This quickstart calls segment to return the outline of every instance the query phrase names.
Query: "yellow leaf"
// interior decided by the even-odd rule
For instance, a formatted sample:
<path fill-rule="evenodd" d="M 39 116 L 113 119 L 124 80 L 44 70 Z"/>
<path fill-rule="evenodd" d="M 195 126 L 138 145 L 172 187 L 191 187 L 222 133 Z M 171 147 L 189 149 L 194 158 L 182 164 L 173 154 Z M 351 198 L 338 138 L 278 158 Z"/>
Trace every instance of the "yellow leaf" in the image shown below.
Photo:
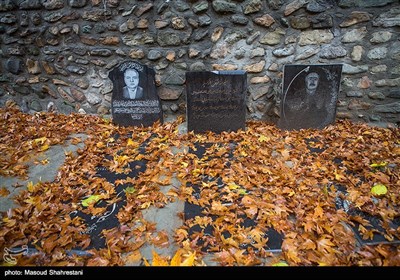
<path fill-rule="evenodd" d="M 147 260 L 148 259 L 144 258 L 143 259 L 145 266 L 151 266 Z"/>
<path fill-rule="evenodd" d="M 157 254 L 157 252 L 153 250 L 152 253 L 153 257 L 152 266 L 169 266 L 168 261 L 163 258 Z"/>
<path fill-rule="evenodd" d="M 197 176 L 201 174 L 201 170 L 199 169 L 194 169 L 192 172 L 193 176 Z"/>
<path fill-rule="evenodd" d="M 49 145 L 46 144 L 42 146 L 41 147 L 39 150 L 40 151 L 45 151 L 49 149 Z"/>
<path fill-rule="evenodd" d="M 185 169 L 186 168 L 188 167 L 188 163 L 184 162 L 181 162 L 181 163 Z"/>
<path fill-rule="evenodd" d="M 37 186 L 37 183 L 35 186 L 32 181 L 29 181 L 27 185 L 27 188 L 29 192 L 34 192 Z"/>
<path fill-rule="evenodd" d="M 343 178 L 345 177 L 341 174 L 340 173 L 339 174 L 335 168 L 334 176 L 335 174 L 335 178 L 338 182 L 339 181 Z"/>
<path fill-rule="evenodd" d="M 34 139 L 34 142 L 37 144 L 43 145 L 46 141 L 48 139 L 45 137 L 40 137 L 42 138 L 38 138 Z"/>
<path fill-rule="evenodd" d="M 146 209 L 150 207 L 151 203 L 152 202 L 147 202 L 143 203 L 140 207 L 142 209 Z"/>
<path fill-rule="evenodd" d="M 104 148 L 105 146 L 104 142 L 100 142 L 102 141 L 96 143 L 97 148 Z"/>
<path fill-rule="evenodd" d="M 135 146 L 135 143 L 130 137 L 127 142 L 127 146 Z"/>
<path fill-rule="evenodd" d="M 115 157 L 114 155 L 114 160 L 121 164 L 122 163 L 124 163 L 130 158 L 126 155 L 121 155 L 123 156 L 116 155 Z"/>
<path fill-rule="evenodd" d="M 371 192 L 372 194 L 377 196 L 384 195 L 387 193 L 387 187 L 385 185 L 381 184 L 377 184 L 375 185 L 371 188 Z"/>
<path fill-rule="evenodd" d="M 168 135 L 166 135 L 166 136 L 160 139 L 159 138 L 159 142 L 163 142 L 167 140 L 168 139 Z"/>
<path fill-rule="evenodd" d="M 230 190 L 234 190 L 239 188 L 241 187 L 234 183 L 229 183 L 228 186 Z"/>
<path fill-rule="evenodd" d="M 193 266 L 194 264 L 196 252 L 191 253 L 183 262 L 182 262 L 180 266 Z"/>
<path fill-rule="evenodd" d="M 238 194 L 244 195 L 248 194 L 247 193 L 245 189 L 239 189 L 238 192 Z"/>
<path fill-rule="evenodd" d="M 15 226 L 16 222 L 16 220 L 14 219 L 9 219 L 8 217 L 4 217 L 3 220 L 3 222 L 7 225 L 5 226 L 11 227 Z"/>
<path fill-rule="evenodd" d="M 95 203 L 100 199 L 100 195 L 92 195 L 87 198 L 83 200 L 82 199 L 82 204 L 84 207 L 88 207 L 90 205 Z"/>
<path fill-rule="evenodd" d="M 378 163 L 374 163 L 370 164 L 370 167 L 375 168 L 384 167 L 389 163 L 385 162 L 382 162 Z"/>
<path fill-rule="evenodd" d="M 259 142 L 265 142 L 270 140 L 270 138 L 263 135 L 261 135 L 258 139 Z"/>
<path fill-rule="evenodd" d="M 124 191 L 127 193 L 130 193 L 131 194 L 135 192 L 136 191 L 134 187 L 127 187 L 127 189 L 126 187 Z"/>
<path fill-rule="evenodd" d="M 279 261 L 279 262 L 272 264 L 272 266 L 276 266 L 280 267 L 289 266 L 285 261 Z"/>
<path fill-rule="evenodd" d="M 171 260 L 170 265 L 173 266 L 180 266 L 182 258 L 181 256 L 182 254 L 182 249 L 179 249 L 175 254 L 173 258 Z"/>

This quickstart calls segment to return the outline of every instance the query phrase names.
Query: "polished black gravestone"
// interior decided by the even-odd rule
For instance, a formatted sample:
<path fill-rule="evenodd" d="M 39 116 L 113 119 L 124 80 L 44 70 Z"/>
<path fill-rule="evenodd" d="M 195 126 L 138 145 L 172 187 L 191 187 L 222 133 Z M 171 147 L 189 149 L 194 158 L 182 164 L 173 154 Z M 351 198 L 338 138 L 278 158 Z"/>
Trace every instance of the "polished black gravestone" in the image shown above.
<path fill-rule="evenodd" d="M 79 233 L 88 235 L 90 239 L 90 244 L 85 248 L 76 247 L 65 251 L 67 255 L 89 256 L 92 255 L 88 250 L 95 249 L 100 249 L 107 248 L 106 241 L 102 233 L 103 230 L 108 230 L 120 226 L 117 216 L 119 212 L 126 204 L 126 191 L 130 186 L 127 184 L 114 184 L 116 180 L 122 180 L 128 177 L 133 178 L 139 177 L 141 173 L 145 172 L 147 162 L 146 158 L 141 160 L 135 160 L 128 163 L 129 167 L 131 171 L 128 173 L 119 173 L 113 172 L 102 166 L 96 166 L 96 176 L 99 177 L 104 178 L 109 182 L 115 185 L 115 191 L 116 195 L 119 199 L 115 203 L 108 205 L 106 201 L 100 200 L 94 204 L 94 208 L 106 208 L 106 211 L 101 215 L 94 216 L 87 214 L 80 210 L 72 211 L 69 215 L 71 219 L 78 217 L 82 220 L 86 227 L 85 231 Z M 16 263 L 15 257 L 19 255 L 34 255 L 39 253 L 34 244 L 29 243 L 20 247 L 5 248 L 4 253 L 8 263 Z M 140 154 L 145 155 L 146 153 L 146 147 L 152 137 L 152 136 L 142 142 L 138 149 Z M 117 134 L 112 137 L 117 140 L 120 135 Z M 82 197 L 81 202 L 87 197 Z M 108 159 L 112 159 L 111 155 Z"/>
<path fill-rule="evenodd" d="M 396 232 L 400 226 L 400 217 L 395 218 L 387 223 L 386 230 L 383 226 L 384 222 L 381 217 L 372 215 L 359 209 L 354 205 L 353 205 L 346 199 L 347 193 L 347 187 L 337 182 L 333 182 L 336 192 L 335 204 L 337 210 L 342 209 L 349 215 L 353 224 L 348 225 L 353 231 L 357 240 L 361 246 L 369 245 L 388 244 L 400 244 L 400 239 L 389 232 Z M 327 149 L 328 147 L 317 145 L 321 143 L 319 137 L 314 137 L 312 138 L 305 138 L 304 140 L 310 153 L 315 155 L 316 157 Z M 355 171 L 347 169 L 345 174 L 350 174 L 359 179 L 360 181 L 359 186 L 362 182 L 366 183 L 366 179 Z M 337 169 L 342 169 L 344 159 L 336 157 L 331 160 L 337 167 Z M 363 235 L 360 220 L 363 220 L 365 224 L 364 228 L 368 231 L 373 233 L 373 236 Z M 392 238 L 388 237 L 392 235 Z"/>
<path fill-rule="evenodd" d="M 397 232 L 400 226 L 400 217 L 395 218 L 387 223 L 387 229 L 383 227 L 384 222 L 380 216 L 375 216 L 368 213 L 360 210 L 346 200 L 342 198 L 347 194 L 346 188 L 342 186 L 337 186 L 336 209 L 342 209 L 350 216 L 350 220 L 352 220 L 353 224 L 349 225 L 352 229 L 359 243 L 363 246 L 368 245 L 391 244 L 400 244 L 400 239 L 394 235 L 390 234 L 390 231 Z M 361 228 L 362 224 L 359 221 L 361 218 L 366 224 L 363 229 Z M 363 234 L 364 229 L 369 232 L 373 235 Z"/>
<path fill-rule="evenodd" d="M 91 241 L 89 245 L 85 250 L 94 249 L 100 249 L 106 247 L 105 239 L 101 232 L 104 230 L 111 229 L 120 226 L 117 216 L 119 212 L 126 204 L 126 190 L 128 186 L 124 184 L 115 186 L 116 196 L 120 199 L 109 206 L 105 201 L 101 200 L 95 204 L 95 208 L 102 208 L 106 207 L 106 211 L 101 215 L 95 216 L 87 214 L 81 211 L 75 211 L 69 214 L 71 218 L 80 217 L 84 222 L 87 228 L 82 234 L 89 234 Z M 113 183 L 117 180 L 125 179 L 128 177 L 134 178 L 140 173 L 146 171 L 146 164 L 144 160 L 140 161 L 134 161 L 129 163 L 129 167 L 133 171 L 128 174 L 110 172 L 107 168 L 101 166 L 97 167 L 97 176 L 99 177 L 106 178 L 108 182 Z"/>
<path fill-rule="evenodd" d="M 278 121 L 278 127 L 282 129 L 292 130 L 312 128 L 321 129 L 330 124 L 334 123 L 336 115 L 336 105 L 340 89 L 340 85 L 342 69 L 342 64 L 321 65 L 284 65 L 283 90 L 283 94 L 281 98 L 280 111 L 280 118 Z"/>
<path fill-rule="evenodd" d="M 125 126 L 150 126 L 159 119 L 162 124 L 163 118 L 161 103 L 157 91 L 155 83 L 155 71 L 151 68 L 134 61 L 126 61 L 121 63 L 109 72 L 109 77 L 113 83 L 112 101 L 111 105 L 112 117 L 114 123 Z"/>
<path fill-rule="evenodd" d="M 188 232 L 191 239 L 196 240 L 196 244 L 200 247 L 203 252 L 212 252 L 214 245 L 210 240 L 209 236 L 214 236 L 218 235 L 210 224 L 203 228 L 198 225 L 194 225 L 189 228 Z M 283 236 L 272 227 L 268 227 L 264 233 L 263 238 L 269 238 L 264 248 L 266 251 L 275 252 L 281 251 Z M 195 203 L 191 203 L 185 200 L 184 211 L 184 217 L 185 221 L 190 221 L 198 216 L 199 218 L 208 215 L 203 213 L 206 208 Z M 194 149 L 190 148 L 189 152 L 196 155 L 199 160 L 206 161 L 211 160 L 218 155 L 204 157 L 207 150 L 214 143 L 200 143 L 196 142 Z M 244 214 L 237 217 L 242 220 L 236 226 L 251 229 L 257 227 L 257 222 L 255 219 L 251 219 Z M 221 177 L 214 177 L 207 175 L 202 175 L 202 182 L 206 183 L 216 182 L 219 189 L 223 189 L 225 185 L 223 182 Z M 226 144 L 228 152 L 227 157 L 230 160 L 225 163 L 225 167 L 229 169 L 231 162 L 235 160 L 233 154 L 236 144 L 232 142 L 233 143 Z M 187 186 L 193 188 L 192 196 L 196 199 L 200 199 L 202 188 L 201 184 L 195 184 L 187 183 Z M 240 249 L 247 249 L 250 245 L 255 251 L 259 250 L 250 243 L 248 244 L 240 244 Z M 221 191 L 220 195 L 222 203 L 230 204 L 230 201 L 224 201 L 223 197 L 227 194 Z M 221 233 L 225 239 L 232 236 L 227 230 Z M 209 215 L 213 222 L 219 217 L 216 215 Z"/>
<path fill-rule="evenodd" d="M 112 172 L 103 166 L 98 166 L 96 169 L 96 176 L 104 178 L 109 182 L 115 185 L 115 194 L 120 199 L 109 206 L 105 201 L 101 200 L 95 203 L 94 207 L 99 208 L 106 208 L 106 211 L 102 215 L 96 216 L 90 215 L 80 211 L 75 211 L 69 214 L 71 218 L 80 217 L 84 222 L 86 226 L 86 230 L 80 234 L 89 234 L 91 241 L 89 245 L 85 250 L 92 249 L 100 249 L 106 247 L 105 239 L 102 234 L 102 230 L 111 229 L 120 225 L 117 216 L 119 212 L 126 204 L 126 191 L 129 186 L 125 184 L 114 184 L 116 180 L 122 180 L 128 178 L 135 178 L 137 177 L 146 170 L 146 166 L 147 160 L 143 159 L 141 160 L 136 160 L 128 163 L 130 169 L 130 173 L 120 173 Z M 149 141 L 151 141 L 151 137 L 139 145 L 139 153 L 143 155 L 146 153 L 145 149 Z M 115 135 L 114 138 L 117 139 L 120 135 Z M 81 199 L 84 200 L 85 196 Z M 111 155 L 109 159 L 112 159 Z"/>
<path fill-rule="evenodd" d="M 192 131 L 199 133 L 210 131 L 217 133 L 225 131 L 235 131 L 239 129 L 245 129 L 245 125 L 246 107 L 245 103 L 247 87 L 247 72 L 238 70 L 236 71 L 212 71 L 186 72 L 186 79 L 187 105 L 187 121 L 188 131 Z"/>

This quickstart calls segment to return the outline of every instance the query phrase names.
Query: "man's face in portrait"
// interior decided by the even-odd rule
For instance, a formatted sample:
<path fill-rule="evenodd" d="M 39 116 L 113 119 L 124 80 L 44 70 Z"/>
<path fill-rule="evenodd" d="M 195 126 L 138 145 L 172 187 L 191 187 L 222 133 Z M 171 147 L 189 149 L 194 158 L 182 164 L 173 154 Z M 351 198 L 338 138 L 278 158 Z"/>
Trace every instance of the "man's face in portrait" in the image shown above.
<path fill-rule="evenodd" d="M 125 83 L 128 88 L 133 90 L 136 89 L 139 83 L 139 76 L 138 72 L 134 69 L 127 69 L 124 74 L 124 79 Z"/>
<path fill-rule="evenodd" d="M 306 80 L 306 88 L 309 90 L 315 90 L 317 88 L 319 79 L 319 75 L 316 73 L 309 73 L 306 77 L 305 82 Z"/>

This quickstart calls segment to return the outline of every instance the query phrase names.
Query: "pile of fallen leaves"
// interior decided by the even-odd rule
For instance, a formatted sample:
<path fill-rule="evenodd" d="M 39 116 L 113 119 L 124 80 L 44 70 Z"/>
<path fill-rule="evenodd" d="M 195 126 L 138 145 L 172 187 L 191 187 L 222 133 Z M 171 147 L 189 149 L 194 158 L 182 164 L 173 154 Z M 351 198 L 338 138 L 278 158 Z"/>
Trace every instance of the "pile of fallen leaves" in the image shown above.
<path fill-rule="evenodd" d="M 204 265 L 202 258 L 207 250 L 220 265 L 333 265 L 337 266 L 350 265 L 369 266 L 400 265 L 400 246 L 389 242 L 400 239 L 400 228 L 394 229 L 388 225 L 400 217 L 400 131 L 396 128 L 381 128 L 341 120 L 322 130 L 283 131 L 272 125 L 256 121 L 246 122 L 246 129 L 233 132 L 195 134 L 191 132 L 184 134 L 178 132 L 184 121 L 183 117 L 166 124 L 155 123 L 152 127 L 120 127 L 101 117 L 75 114 L 65 115 L 50 113 L 24 114 L 14 108 L 0 109 L 0 176 L 27 176 L 26 162 L 33 154 L 45 151 L 49 146 L 64 143 L 72 134 L 83 133 L 87 135 L 84 148 L 68 155 L 54 182 L 40 182 L 35 185 L 30 184 L 15 198 L 20 207 L 4 212 L 0 227 L 0 260 L 5 261 L 8 248 L 34 246 L 38 253 L 13 255 L 16 265 L 67 265 L 102 266 L 123 265 L 141 258 L 144 265 Z M 114 172 L 129 174 L 129 163 L 135 160 L 147 160 L 147 168 L 140 176 L 117 181 L 116 184 L 126 184 L 130 186 L 126 194 L 127 203 L 117 216 L 121 226 L 102 232 L 106 239 L 107 248 L 98 250 L 90 249 L 87 255 L 74 254 L 75 247 L 84 250 L 90 245 L 90 237 L 85 233 L 85 223 L 77 217 L 70 218 L 69 213 L 76 210 L 95 215 L 105 212 L 105 208 L 92 207 L 90 201 L 82 206 L 82 197 L 93 197 L 111 204 L 117 200 L 114 185 L 95 175 L 97 166 L 102 165 Z M 201 215 L 185 220 L 175 233 L 175 240 L 169 240 L 150 222 L 144 219 L 141 211 L 150 207 L 163 207 L 176 199 L 203 207 Z M 365 240 L 372 239 L 377 232 L 368 228 L 369 221 L 360 216 L 349 214 L 349 209 L 337 207 L 338 198 L 349 207 L 380 218 L 387 244 L 360 247 L 350 226 L 357 225 Z M 152 261 L 144 260 L 138 251 L 145 243 L 163 247 L 173 242 L 180 247 L 174 256 L 160 256 L 154 252 Z M 273 228 L 283 236 L 282 252 L 274 255 L 265 248 L 269 238 L 264 234 L 267 228 Z M 180 179 L 181 187 L 164 193 L 162 189 L 170 184 L 172 178 Z M 196 150 L 196 144 L 208 146 L 202 158 L 190 151 Z M 211 226 L 213 234 L 207 234 L 203 231 L 192 233 L 189 228 L 197 225 L 202 229 Z M 240 226 L 245 218 L 254 220 L 252 227 Z M 139 147 L 147 140 L 146 153 L 139 153 Z M 208 178 L 219 178 L 219 183 Z M 197 194 L 194 186 L 201 189 Z"/>

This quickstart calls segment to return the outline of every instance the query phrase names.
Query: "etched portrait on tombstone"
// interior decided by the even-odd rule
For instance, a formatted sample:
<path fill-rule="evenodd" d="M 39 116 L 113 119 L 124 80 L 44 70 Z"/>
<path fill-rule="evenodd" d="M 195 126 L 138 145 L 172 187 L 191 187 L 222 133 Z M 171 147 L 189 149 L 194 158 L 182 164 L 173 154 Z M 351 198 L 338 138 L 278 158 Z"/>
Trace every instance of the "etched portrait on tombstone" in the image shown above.
<path fill-rule="evenodd" d="M 247 72 L 240 70 L 233 71 L 195 71 L 186 73 L 187 113 L 188 130 L 197 133 L 201 133 L 209 131 L 219 133 L 225 131 L 235 131 L 239 129 L 245 129 L 246 107 L 247 77 Z"/>
<path fill-rule="evenodd" d="M 111 109 L 113 122 L 120 125 L 127 126 L 149 126 L 159 120 L 162 124 L 163 118 L 161 104 L 155 83 L 155 72 L 152 68 L 134 61 L 124 61 L 112 69 L 109 73 L 109 77 L 113 83 L 112 100 Z"/>
<path fill-rule="evenodd" d="M 340 84 L 342 68 L 342 64 L 335 64 L 331 65 L 284 65 L 283 89 L 281 98 L 280 117 L 278 124 L 280 128 L 289 130 L 296 129 L 301 129 L 314 128 L 321 129 L 330 124 L 334 123 L 336 114 L 336 105 L 340 88 Z"/>
<path fill-rule="evenodd" d="M 124 81 L 125 85 L 123 88 L 123 98 L 130 99 L 143 99 L 144 97 L 144 92 L 143 88 L 139 85 L 139 71 L 133 68 L 127 68 L 124 72 Z"/>

